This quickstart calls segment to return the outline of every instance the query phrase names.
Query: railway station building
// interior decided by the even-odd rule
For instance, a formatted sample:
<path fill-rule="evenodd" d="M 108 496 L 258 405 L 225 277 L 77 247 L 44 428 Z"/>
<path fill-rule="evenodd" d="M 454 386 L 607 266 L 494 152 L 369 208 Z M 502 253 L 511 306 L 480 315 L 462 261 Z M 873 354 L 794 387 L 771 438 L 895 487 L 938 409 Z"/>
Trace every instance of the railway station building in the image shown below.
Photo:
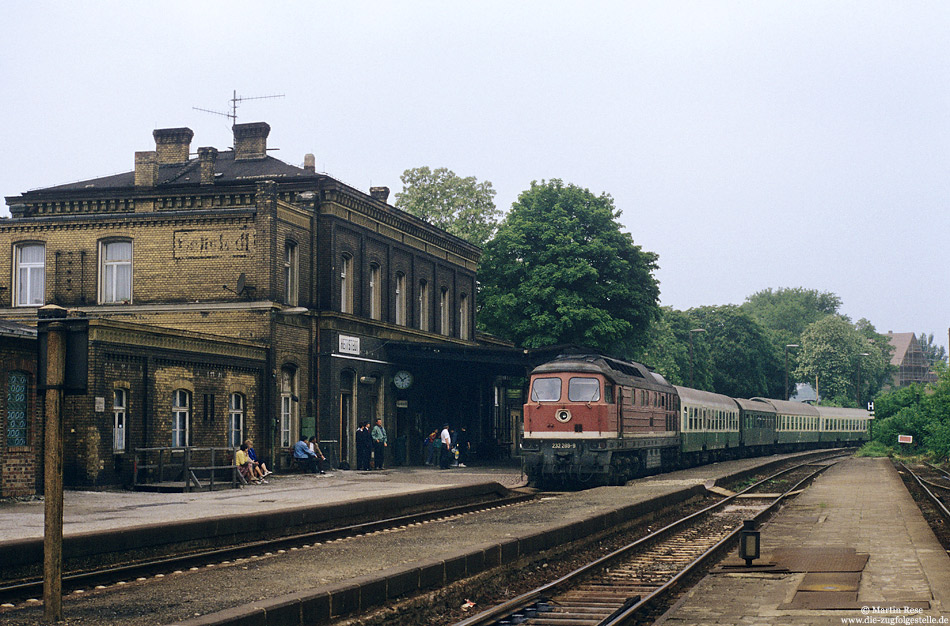
<path fill-rule="evenodd" d="M 233 149 L 192 148 L 193 130 L 184 127 L 154 130 L 154 149 L 134 153 L 134 169 L 125 173 L 30 191 L 6 199 L 12 216 L 0 221 L 0 322 L 35 325 L 39 307 L 53 303 L 88 321 L 88 394 L 65 398 L 65 480 L 68 485 L 129 484 L 136 449 L 179 446 L 233 447 L 248 438 L 272 467 L 285 468 L 298 435 L 316 435 L 331 463 L 355 466 L 355 431 L 359 423 L 383 418 L 390 440 L 386 463 L 421 463 L 422 438 L 445 422 L 466 429 L 481 456 L 507 455 L 516 450 L 525 362 L 523 352 L 475 332 L 477 247 L 390 205 L 385 186 L 363 192 L 315 170 L 313 155 L 304 155 L 302 167 L 268 156 L 268 123 L 234 124 Z M 14 445 L 6 407 L 0 459 L 41 448 L 41 416 L 27 426 L 29 446 Z M 36 371 L 24 363 L 18 370 L 35 386 Z"/>

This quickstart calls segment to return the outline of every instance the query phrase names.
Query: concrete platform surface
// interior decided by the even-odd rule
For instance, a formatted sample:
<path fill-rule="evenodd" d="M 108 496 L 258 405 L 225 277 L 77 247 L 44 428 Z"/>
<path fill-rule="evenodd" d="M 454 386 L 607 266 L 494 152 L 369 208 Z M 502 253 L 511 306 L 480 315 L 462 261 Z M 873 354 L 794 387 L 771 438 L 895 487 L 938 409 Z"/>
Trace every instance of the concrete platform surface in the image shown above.
<path fill-rule="evenodd" d="M 442 470 L 425 467 L 399 468 L 368 472 L 335 470 L 323 475 L 303 474 L 269 475 L 267 485 L 247 485 L 242 488 L 190 493 L 159 493 L 124 491 L 81 491 L 67 490 L 64 495 L 64 535 L 148 525 L 170 521 L 185 521 L 217 516 L 229 516 L 241 511 L 274 511 L 303 506 L 344 502 L 356 498 L 362 499 L 428 490 L 438 486 L 496 482 L 510 488 L 526 484 L 520 468 L 510 465 L 461 468 Z M 0 502 L 0 542 L 18 539 L 42 538 L 44 530 L 44 504 L 40 498 L 29 501 L 11 500 Z"/>
<path fill-rule="evenodd" d="M 805 572 L 777 573 L 713 573 L 706 577 L 656 623 L 670 626 L 734 624 L 750 626 L 784 624 L 807 626 L 853 624 L 950 624 L 950 557 L 942 548 L 888 459 L 857 458 L 842 462 L 826 471 L 812 486 L 761 527 L 763 561 L 774 551 L 833 555 L 847 549 L 870 556 L 858 579 L 856 609 L 831 609 L 829 598 L 813 598 L 823 609 L 788 608 L 803 605 L 801 600 L 795 604 L 796 592 L 817 590 L 808 583 L 822 578 Z M 823 574 L 826 580 L 844 581 L 847 575 Z"/>

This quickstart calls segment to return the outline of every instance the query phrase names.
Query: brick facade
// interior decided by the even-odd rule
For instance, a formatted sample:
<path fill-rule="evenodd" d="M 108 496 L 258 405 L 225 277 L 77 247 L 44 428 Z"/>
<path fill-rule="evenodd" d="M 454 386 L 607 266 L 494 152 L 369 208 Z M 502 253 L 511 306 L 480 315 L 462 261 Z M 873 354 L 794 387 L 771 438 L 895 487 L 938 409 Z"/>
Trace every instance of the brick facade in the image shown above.
<path fill-rule="evenodd" d="M 0 497 L 26 496 L 33 495 L 41 491 L 40 469 L 42 465 L 43 445 L 43 434 L 40 408 L 36 393 L 36 333 L 30 329 L 13 324 L 0 324 Z M 16 424 L 11 417 L 11 413 L 25 407 L 25 415 L 18 415 Z M 19 386 L 20 381 L 25 381 L 25 396 L 13 387 Z M 10 404 L 20 404 L 17 408 Z"/>
<path fill-rule="evenodd" d="M 315 171 L 309 154 L 302 169 L 266 156 L 269 126 L 259 123 L 235 125 L 235 150 L 198 149 L 199 158 L 189 158 L 193 132 L 184 128 L 155 130 L 155 151 L 135 153 L 133 172 L 29 192 L 7 199 L 13 217 L 0 221 L 0 319 L 35 315 L 36 305 L 55 303 L 86 315 L 99 340 L 90 339 L 90 394 L 68 400 L 75 412 L 67 416 L 67 484 L 102 484 L 128 482 L 133 448 L 171 445 L 171 399 L 175 389 L 188 389 L 192 401 L 191 446 L 222 445 L 226 439 L 229 389 L 244 388 L 247 402 L 246 434 L 254 439 L 257 451 L 279 469 L 298 433 L 316 434 L 337 460 L 354 460 L 353 433 L 359 421 L 384 417 L 392 439 L 403 437 L 406 461 L 420 433 L 448 417 L 442 400 L 430 397 L 449 382 L 459 397 L 476 399 L 457 419 L 490 421 L 490 371 L 477 379 L 465 368 L 436 368 L 409 390 L 396 390 L 392 375 L 415 364 L 390 358 L 391 345 L 421 343 L 461 350 L 476 346 L 474 331 L 477 248 L 387 204 L 385 187 L 366 194 Z M 112 399 L 116 388 L 128 390 L 127 451 L 114 451 Z"/>

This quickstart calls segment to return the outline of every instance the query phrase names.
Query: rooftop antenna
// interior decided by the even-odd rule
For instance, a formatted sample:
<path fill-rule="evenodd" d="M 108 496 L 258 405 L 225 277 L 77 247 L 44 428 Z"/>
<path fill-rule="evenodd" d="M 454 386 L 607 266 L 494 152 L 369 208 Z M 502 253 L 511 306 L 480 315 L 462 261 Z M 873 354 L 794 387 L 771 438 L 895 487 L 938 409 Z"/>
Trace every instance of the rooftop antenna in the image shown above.
<path fill-rule="evenodd" d="M 230 112 L 221 112 L 192 106 L 193 110 L 205 112 L 227 117 L 231 120 L 232 125 L 236 124 L 238 103 L 251 100 L 282 98 L 285 94 L 280 94 L 252 97 L 238 96 L 234 89 L 233 96 L 230 100 L 231 104 L 231 108 Z"/>

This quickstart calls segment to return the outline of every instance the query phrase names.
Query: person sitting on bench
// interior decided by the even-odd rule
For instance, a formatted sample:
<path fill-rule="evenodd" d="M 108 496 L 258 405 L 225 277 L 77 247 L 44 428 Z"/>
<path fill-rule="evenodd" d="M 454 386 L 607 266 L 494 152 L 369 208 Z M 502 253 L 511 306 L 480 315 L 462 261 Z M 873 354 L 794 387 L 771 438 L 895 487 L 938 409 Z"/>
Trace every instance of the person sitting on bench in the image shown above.
<path fill-rule="evenodd" d="M 294 445 L 293 456 L 295 462 L 300 464 L 313 474 L 319 472 L 318 458 L 316 454 L 310 450 L 306 435 L 301 435 L 299 441 Z"/>

